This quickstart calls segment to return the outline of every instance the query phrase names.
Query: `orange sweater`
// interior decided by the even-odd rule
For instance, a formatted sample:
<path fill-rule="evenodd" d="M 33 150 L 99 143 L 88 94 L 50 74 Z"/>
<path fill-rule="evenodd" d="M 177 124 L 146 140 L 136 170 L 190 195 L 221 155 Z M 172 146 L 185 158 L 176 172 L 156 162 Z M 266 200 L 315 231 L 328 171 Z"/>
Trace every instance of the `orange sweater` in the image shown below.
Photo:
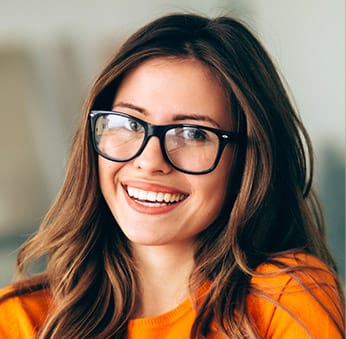
<path fill-rule="evenodd" d="M 284 310 L 265 298 L 252 294 L 247 297 L 248 310 L 262 338 L 285 339 L 310 338 L 304 328 L 311 332 L 312 338 L 320 339 L 327 338 L 335 339 L 342 338 L 325 310 L 286 273 L 264 277 L 256 277 L 252 279 L 252 285 L 273 298 L 288 310 Z M 4 299 L 0 304 L 0 339 L 18 338 L 22 339 L 33 338 L 44 321 L 51 303 L 51 297 L 45 289 L 23 295 Z M 176 308 L 164 314 L 150 318 L 130 320 L 128 327 L 128 339 L 151 339 L 155 338 L 176 339 L 189 338 L 189 334 L 195 315 L 191 300 L 187 300 Z M 303 256 L 306 263 L 314 266 L 317 270 L 309 270 L 315 281 L 310 280 L 316 295 L 322 300 L 325 307 L 335 316 L 339 323 L 343 326 L 342 315 L 338 314 L 337 306 L 339 302 L 333 276 L 318 269 L 326 267 L 321 262 L 310 256 Z M 258 271 L 262 273 L 273 272 L 277 269 L 273 265 L 264 264 L 259 267 Z M 327 284 L 327 294 L 314 283 Z M 11 291 L 11 287 L 7 287 L 0 292 L 0 297 Z M 198 292 L 202 294 L 209 288 L 210 284 L 205 284 Z M 213 334 L 209 338 L 225 338 L 219 334 Z M 299 317 L 299 322 L 293 319 L 290 312 Z M 303 275 L 304 282 L 310 283 Z M 293 259 L 289 261 L 294 263 Z"/>

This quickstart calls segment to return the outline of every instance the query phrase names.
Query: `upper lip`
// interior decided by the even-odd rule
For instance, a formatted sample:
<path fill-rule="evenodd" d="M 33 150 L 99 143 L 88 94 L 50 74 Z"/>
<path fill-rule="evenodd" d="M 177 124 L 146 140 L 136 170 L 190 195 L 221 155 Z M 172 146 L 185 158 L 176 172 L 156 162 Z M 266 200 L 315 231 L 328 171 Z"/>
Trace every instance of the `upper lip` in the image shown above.
<path fill-rule="evenodd" d="M 179 189 L 170 187 L 165 185 L 154 183 L 142 181 L 126 180 L 121 182 L 121 183 L 123 187 L 127 187 L 127 186 L 147 191 L 167 193 L 174 194 L 184 194 L 188 195 L 188 193 L 180 190 Z"/>

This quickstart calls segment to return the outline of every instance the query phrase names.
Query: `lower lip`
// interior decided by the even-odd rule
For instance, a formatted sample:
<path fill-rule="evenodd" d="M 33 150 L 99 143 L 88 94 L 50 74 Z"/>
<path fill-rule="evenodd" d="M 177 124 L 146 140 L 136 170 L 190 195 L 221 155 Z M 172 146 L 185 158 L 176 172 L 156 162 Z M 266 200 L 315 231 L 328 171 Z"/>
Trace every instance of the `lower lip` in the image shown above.
<path fill-rule="evenodd" d="M 124 192 L 125 198 L 130 207 L 136 211 L 136 212 L 144 214 L 148 214 L 155 215 L 168 213 L 180 205 L 181 201 L 175 203 L 162 206 L 146 206 L 139 203 L 135 200 L 129 197 L 126 190 L 124 188 Z"/>

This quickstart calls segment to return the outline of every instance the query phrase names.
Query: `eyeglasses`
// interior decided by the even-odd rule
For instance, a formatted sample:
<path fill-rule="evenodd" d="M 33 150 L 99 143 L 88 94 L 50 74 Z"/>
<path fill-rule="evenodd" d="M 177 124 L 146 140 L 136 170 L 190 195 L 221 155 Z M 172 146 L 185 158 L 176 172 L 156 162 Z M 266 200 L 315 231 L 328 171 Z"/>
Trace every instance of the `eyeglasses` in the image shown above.
<path fill-rule="evenodd" d="M 162 153 L 165 160 L 174 168 L 182 172 L 190 174 L 204 174 L 212 171 L 217 166 L 224 148 L 227 144 L 238 144 L 242 139 L 240 133 L 230 132 L 208 127 L 191 124 L 182 124 L 154 125 L 125 113 L 109 111 L 100 111 L 92 110 L 90 113 L 92 137 L 94 147 L 97 153 L 106 159 L 117 162 L 126 162 L 131 160 L 140 155 L 151 137 L 155 136 L 159 138 Z"/>

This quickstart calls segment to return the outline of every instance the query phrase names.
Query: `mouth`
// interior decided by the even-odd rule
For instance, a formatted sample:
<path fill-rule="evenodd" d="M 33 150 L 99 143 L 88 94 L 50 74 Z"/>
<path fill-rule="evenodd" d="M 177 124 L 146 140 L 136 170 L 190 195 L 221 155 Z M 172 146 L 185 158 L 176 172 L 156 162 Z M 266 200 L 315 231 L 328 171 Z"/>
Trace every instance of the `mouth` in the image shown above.
<path fill-rule="evenodd" d="M 159 192 L 149 191 L 125 185 L 124 188 L 129 198 L 133 200 L 137 203 L 147 207 L 162 207 L 176 204 L 181 202 L 187 198 L 188 194 L 184 193 L 174 192 L 170 193 L 166 192 Z"/>

